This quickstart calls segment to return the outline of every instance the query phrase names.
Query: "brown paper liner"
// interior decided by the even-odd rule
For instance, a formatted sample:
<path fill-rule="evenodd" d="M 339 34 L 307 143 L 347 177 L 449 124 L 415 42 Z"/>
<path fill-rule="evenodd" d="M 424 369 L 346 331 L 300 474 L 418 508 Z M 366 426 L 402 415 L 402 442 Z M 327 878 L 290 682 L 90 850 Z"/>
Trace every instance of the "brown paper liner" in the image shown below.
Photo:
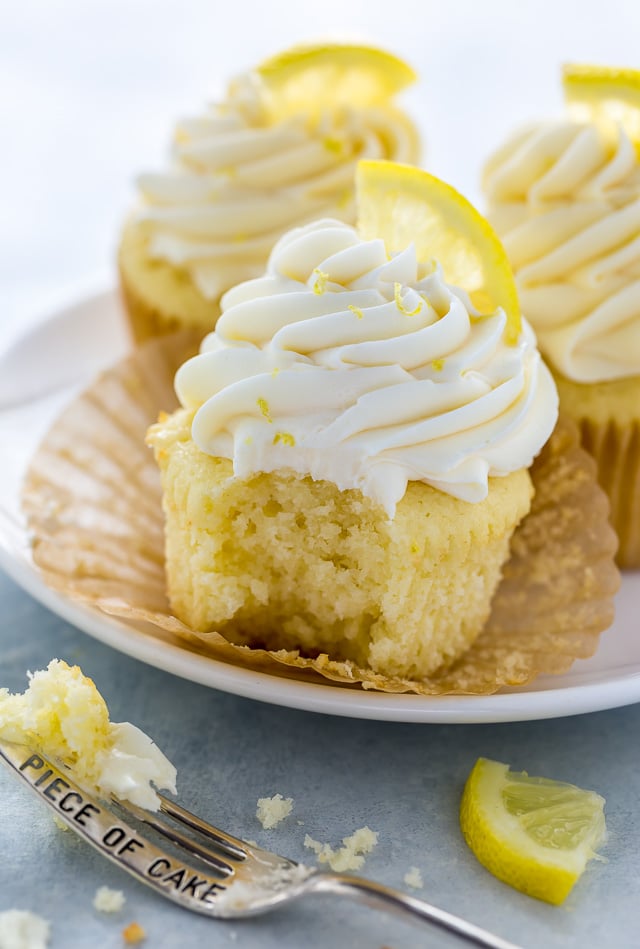
<path fill-rule="evenodd" d="M 595 481 L 595 463 L 579 446 L 579 434 L 572 422 L 562 419 L 531 470 L 535 493 L 532 509 L 513 536 L 511 557 L 504 570 L 487 625 L 471 649 L 451 667 L 421 681 L 388 678 L 348 662 L 336 662 L 324 654 L 316 657 L 231 645 L 218 633 L 196 633 L 171 614 L 165 590 L 160 478 L 151 451 L 144 446 L 145 431 L 161 410 L 171 411 L 176 405 L 172 382 L 175 370 L 194 347 L 194 335 L 182 334 L 151 341 L 98 379 L 68 407 L 46 436 L 33 459 L 25 481 L 23 502 L 33 540 L 33 558 L 48 585 L 131 626 L 133 636 L 140 627 L 192 650 L 232 664 L 282 676 L 395 693 L 442 694 L 490 694 L 505 686 L 523 686 L 541 673 L 564 673 L 576 659 L 594 654 L 600 633 L 611 624 L 619 575 L 613 561 L 617 538 L 608 523 L 608 500 Z"/>
<path fill-rule="evenodd" d="M 619 539 L 617 561 L 620 567 L 640 569 L 640 423 L 636 422 L 625 426 L 620 426 L 614 421 L 603 423 L 594 422 L 588 419 L 580 419 L 580 429 L 583 447 L 595 458 L 598 471 L 598 480 L 608 497 L 610 505 L 610 519 Z"/>

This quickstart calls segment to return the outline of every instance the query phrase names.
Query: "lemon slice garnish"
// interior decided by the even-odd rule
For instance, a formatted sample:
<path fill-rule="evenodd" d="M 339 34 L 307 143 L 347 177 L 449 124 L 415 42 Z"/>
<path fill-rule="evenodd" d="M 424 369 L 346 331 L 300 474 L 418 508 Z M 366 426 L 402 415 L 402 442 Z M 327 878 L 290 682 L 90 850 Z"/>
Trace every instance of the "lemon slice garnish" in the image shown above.
<path fill-rule="evenodd" d="M 579 121 L 594 122 L 608 132 L 620 123 L 639 150 L 640 148 L 640 70 L 579 64 L 568 64 L 563 67 L 563 82 L 566 100 L 572 116 Z"/>
<path fill-rule="evenodd" d="M 583 872 L 605 835 L 604 799 L 594 792 L 583 790 L 573 785 L 542 778 L 529 777 L 526 772 L 511 772 L 506 764 L 481 758 L 476 763 L 467 781 L 463 794 L 460 813 L 460 824 L 467 843 L 477 858 L 494 876 L 526 894 L 554 904 L 561 904 Z"/>
<path fill-rule="evenodd" d="M 366 160 L 359 163 L 356 175 L 358 203 L 358 230 L 364 239 L 383 238 L 390 254 L 399 251 L 414 243 L 418 258 L 422 262 L 434 258 L 441 264 L 446 282 L 464 289 L 468 293 L 475 307 L 483 314 L 493 313 L 501 305 L 508 319 L 504 337 L 508 343 L 515 344 L 521 332 L 521 316 L 515 280 L 505 251 L 492 227 L 472 205 L 451 186 L 422 170 L 393 162 Z"/>
<path fill-rule="evenodd" d="M 334 108 L 344 106 L 367 107 L 387 102 L 402 89 L 416 80 L 416 75 L 409 65 L 389 52 L 371 46 L 342 43 L 298 45 L 263 62 L 256 70 L 263 82 L 270 111 L 280 117 L 330 106 Z"/>

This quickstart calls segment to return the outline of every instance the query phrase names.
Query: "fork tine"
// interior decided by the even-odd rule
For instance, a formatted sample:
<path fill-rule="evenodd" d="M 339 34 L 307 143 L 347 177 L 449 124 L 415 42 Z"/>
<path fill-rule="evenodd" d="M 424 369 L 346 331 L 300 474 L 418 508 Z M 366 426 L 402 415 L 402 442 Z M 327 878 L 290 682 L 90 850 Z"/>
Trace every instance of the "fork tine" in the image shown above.
<path fill-rule="evenodd" d="M 233 864 L 222 858 L 221 854 L 216 852 L 187 836 L 164 821 L 155 813 L 149 812 L 128 802 L 124 803 L 113 796 L 112 802 L 116 807 L 150 827 L 175 844 L 214 868 L 225 877 L 234 874 Z M 246 854 L 242 852 L 237 856 L 230 854 L 225 850 L 225 854 L 234 864 L 246 858 Z"/>
<path fill-rule="evenodd" d="M 158 793 L 161 804 L 161 812 L 190 828 L 197 831 L 213 842 L 226 854 L 239 860 L 245 859 L 247 855 L 247 846 L 245 842 L 211 825 L 181 806 L 162 795 Z"/>

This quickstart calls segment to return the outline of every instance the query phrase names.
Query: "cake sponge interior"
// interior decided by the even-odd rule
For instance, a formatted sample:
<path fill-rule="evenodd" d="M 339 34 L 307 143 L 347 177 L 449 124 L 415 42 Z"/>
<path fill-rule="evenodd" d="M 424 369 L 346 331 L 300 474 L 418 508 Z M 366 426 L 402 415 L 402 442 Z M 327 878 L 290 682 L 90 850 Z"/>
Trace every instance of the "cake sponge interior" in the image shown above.
<path fill-rule="evenodd" d="M 172 608 L 178 617 L 198 632 L 218 631 L 230 642 L 273 650 L 296 649 L 308 657 L 328 653 L 332 659 L 347 660 L 390 676 L 419 679 L 456 660 L 479 634 L 487 618 L 513 531 L 530 507 L 532 488 L 527 470 L 491 480 L 488 497 L 478 504 L 462 501 L 419 482 L 410 482 L 393 519 L 358 490 L 341 491 L 332 483 L 299 476 L 291 472 L 261 473 L 247 479 L 235 478 L 230 460 L 203 454 L 190 437 L 191 412 L 180 410 L 153 427 L 149 435 L 162 473 L 168 590 Z"/>

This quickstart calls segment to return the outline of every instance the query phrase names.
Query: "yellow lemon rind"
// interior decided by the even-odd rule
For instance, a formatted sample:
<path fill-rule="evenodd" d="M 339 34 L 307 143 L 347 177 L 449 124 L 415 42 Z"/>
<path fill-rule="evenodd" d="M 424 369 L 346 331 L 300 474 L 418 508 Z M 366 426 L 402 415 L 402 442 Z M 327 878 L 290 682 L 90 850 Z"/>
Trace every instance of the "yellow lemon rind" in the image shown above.
<path fill-rule="evenodd" d="M 488 221 L 455 188 L 436 177 L 416 167 L 384 160 L 364 160 L 358 163 L 356 175 L 359 232 L 365 239 L 384 238 L 388 251 L 395 252 L 414 242 L 419 260 L 438 259 L 443 268 L 445 279 L 467 291 L 475 304 L 482 313 L 494 312 L 499 305 L 507 315 L 505 341 L 514 345 L 520 336 L 522 325 L 517 288 L 505 249 Z M 419 229 L 403 224 L 402 205 L 414 204 L 413 212 L 422 205 L 425 209 L 424 218 L 431 217 L 437 226 L 421 237 Z M 444 246 L 446 241 L 457 240 L 462 263 L 456 266 Z M 476 279 L 477 287 L 473 283 L 469 272 L 482 271 L 482 280 Z"/>
<path fill-rule="evenodd" d="M 568 107 L 574 118 L 579 121 L 591 121 L 602 128 L 609 137 L 615 138 L 617 125 L 622 125 L 640 153 L 640 70 L 626 68 L 599 66 L 584 64 L 565 64 L 563 68 L 563 87 Z"/>
<path fill-rule="evenodd" d="M 601 838 L 601 833 L 596 833 L 594 839 L 585 840 L 573 850 L 556 850 L 540 845 L 523 830 L 517 818 L 506 811 L 500 798 L 501 789 L 507 782 L 510 768 L 505 764 L 480 758 L 476 763 L 465 785 L 460 808 L 460 825 L 465 840 L 479 862 L 498 879 L 527 895 L 558 906 L 564 901 L 583 872 Z M 604 805 L 604 800 L 593 792 L 581 792 Z"/>
<path fill-rule="evenodd" d="M 632 95 L 640 98 L 640 70 L 623 67 L 611 67 L 586 64 L 567 63 L 563 65 L 562 70 L 563 84 L 566 91 L 570 93 L 580 91 L 587 95 L 589 91 L 599 94 L 605 90 L 610 93 L 615 92 L 621 95 Z"/>
<path fill-rule="evenodd" d="M 390 52 L 376 47 L 358 44 L 332 42 L 321 44 L 299 44 L 262 62 L 255 70 L 269 93 L 272 110 L 284 114 L 300 110 L 307 112 L 314 107 L 347 105 L 365 107 L 385 103 L 407 86 L 416 81 L 417 75 L 407 63 Z"/>

